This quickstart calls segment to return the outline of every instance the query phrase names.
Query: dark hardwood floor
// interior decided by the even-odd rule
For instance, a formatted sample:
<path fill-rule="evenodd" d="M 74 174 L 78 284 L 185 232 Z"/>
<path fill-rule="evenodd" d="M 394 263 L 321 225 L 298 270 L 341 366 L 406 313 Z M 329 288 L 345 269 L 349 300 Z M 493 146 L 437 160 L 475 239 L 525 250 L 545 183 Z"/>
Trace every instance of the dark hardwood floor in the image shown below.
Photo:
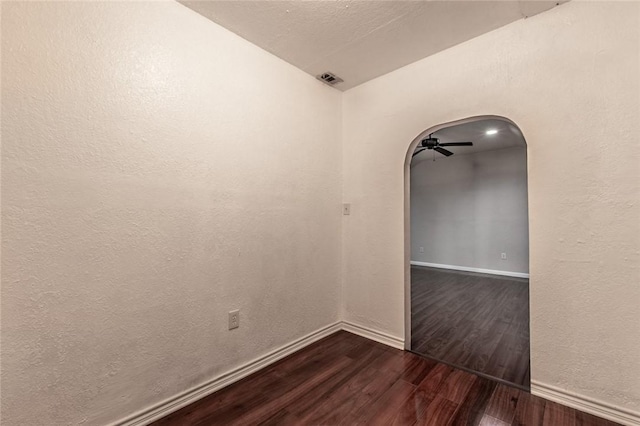
<path fill-rule="evenodd" d="M 485 425 L 602 426 L 615 424 L 495 382 L 408 352 L 394 349 L 347 332 L 341 331 L 321 340 L 262 370 L 236 383 L 202 399 L 156 422 L 155 426 L 178 425 L 405 425 Z"/>
<path fill-rule="evenodd" d="M 530 385 L 529 318 L 529 287 L 527 279 L 506 277 L 422 267 L 412 267 L 411 283 L 412 325 L 412 350 L 429 357 L 521 386 L 528 389 Z"/>

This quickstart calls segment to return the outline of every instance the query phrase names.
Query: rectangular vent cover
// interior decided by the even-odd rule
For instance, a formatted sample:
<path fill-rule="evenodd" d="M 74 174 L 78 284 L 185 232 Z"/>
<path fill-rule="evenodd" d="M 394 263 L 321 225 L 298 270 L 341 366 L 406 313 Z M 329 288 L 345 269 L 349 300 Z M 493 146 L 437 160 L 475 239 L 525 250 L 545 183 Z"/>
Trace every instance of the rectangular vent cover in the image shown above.
<path fill-rule="evenodd" d="M 343 81 L 342 79 L 338 77 L 334 74 L 330 72 L 325 72 L 315 77 L 318 79 L 324 82 L 329 85 L 334 85 Z"/>

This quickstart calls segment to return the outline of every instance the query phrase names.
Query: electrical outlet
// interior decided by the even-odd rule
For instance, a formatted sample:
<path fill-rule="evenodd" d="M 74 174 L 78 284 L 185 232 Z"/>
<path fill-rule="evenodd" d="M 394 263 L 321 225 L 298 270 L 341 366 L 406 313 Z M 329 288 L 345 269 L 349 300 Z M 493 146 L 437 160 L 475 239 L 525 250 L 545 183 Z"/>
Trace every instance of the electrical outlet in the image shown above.
<path fill-rule="evenodd" d="M 419 247 L 419 251 L 420 253 L 424 253 L 424 247 Z"/>
<path fill-rule="evenodd" d="M 503 260 L 507 260 L 507 254 L 505 253 L 501 253 L 501 259 Z"/>
<path fill-rule="evenodd" d="M 348 203 L 344 203 L 343 206 L 343 215 L 350 215 L 350 213 L 351 205 Z"/>
<path fill-rule="evenodd" d="M 231 330 L 239 327 L 239 310 L 233 310 L 228 313 L 228 329 Z"/>

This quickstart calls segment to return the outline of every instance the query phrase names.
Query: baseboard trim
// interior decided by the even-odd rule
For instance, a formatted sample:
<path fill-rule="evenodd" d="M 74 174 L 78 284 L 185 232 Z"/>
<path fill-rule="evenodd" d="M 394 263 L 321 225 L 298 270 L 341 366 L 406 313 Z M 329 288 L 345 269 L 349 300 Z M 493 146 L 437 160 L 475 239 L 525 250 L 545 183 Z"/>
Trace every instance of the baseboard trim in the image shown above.
<path fill-rule="evenodd" d="M 410 263 L 412 265 L 419 266 L 423 266 L 444 269 L 448 269 L 469 272 L 473 272 L 490 274 L 495 275 L 505 276 L 521 278 L 529 278 L 529 273 L 524 273 L 507 271 L 478 268 L 450 265 L 431 263 L 411 260 Z"/>
<path fill-rule="evenodd" d="M 227 372 L 202 384 L 187 390 L 179 394 L 131 415 L 126 418 L 114 424 L 120 426 L 138 426 L 147 425 L 202 398 L 243 378 L 327 336 L 343 329 L 342 322 L 336 322 L 297 339 L 243 365 Z"/>
<path fill-rule="evenodd" d="M 251 374 L 315 342 L 340 330 L 344 330 L 398 349 L 404 349 L 404 340 L 386 333 L 361 325 L 345 321 L 340 321 L 324 327 L 295 340 L 245 364 L 206 382 L 133 414 L 115 423 L 118 426 L 140 426 L 147 425 L 209 395 L 214 392 L 234 383 Z M 640 426 L 640 413 L 603 402 L 536 381 L 531 381 L 531 394 L 628 426 Z"/>
<path fill-rule="evenodd" d="M 344 330 L 380 343 L 399 349 L 404 350 L 404 340 L 386 333 L 361 325 L 345 321 L 342 321 L 342 330 Z"/>
<path fill-rule="evenodd" d="M 609 420 L 628 426 L 640 426 L 640 413 L 631 410 L 616 406 L 591 398 L 570 392 L 551 385 L 545 384 L 531 380 L 531 393 L 535 395 L 579 410 Z"/>

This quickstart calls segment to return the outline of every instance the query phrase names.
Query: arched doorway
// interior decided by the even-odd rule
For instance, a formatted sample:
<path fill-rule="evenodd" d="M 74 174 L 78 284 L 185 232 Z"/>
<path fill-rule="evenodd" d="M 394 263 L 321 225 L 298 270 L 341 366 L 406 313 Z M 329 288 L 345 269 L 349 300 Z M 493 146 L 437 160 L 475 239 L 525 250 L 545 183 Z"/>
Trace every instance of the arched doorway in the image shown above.
<path fill-rule="evenodd" d="M 520 129 L 512 122 L 502 117 L 484 116 L 466 119 L 433 127 L 420 134 L 410 145 L 405 170 L 405 291 L 406 348 L 412 351 L 448 364 L 524 388 L 530 386 L 529 322 L 528 219 L 526 143 Z"/>

